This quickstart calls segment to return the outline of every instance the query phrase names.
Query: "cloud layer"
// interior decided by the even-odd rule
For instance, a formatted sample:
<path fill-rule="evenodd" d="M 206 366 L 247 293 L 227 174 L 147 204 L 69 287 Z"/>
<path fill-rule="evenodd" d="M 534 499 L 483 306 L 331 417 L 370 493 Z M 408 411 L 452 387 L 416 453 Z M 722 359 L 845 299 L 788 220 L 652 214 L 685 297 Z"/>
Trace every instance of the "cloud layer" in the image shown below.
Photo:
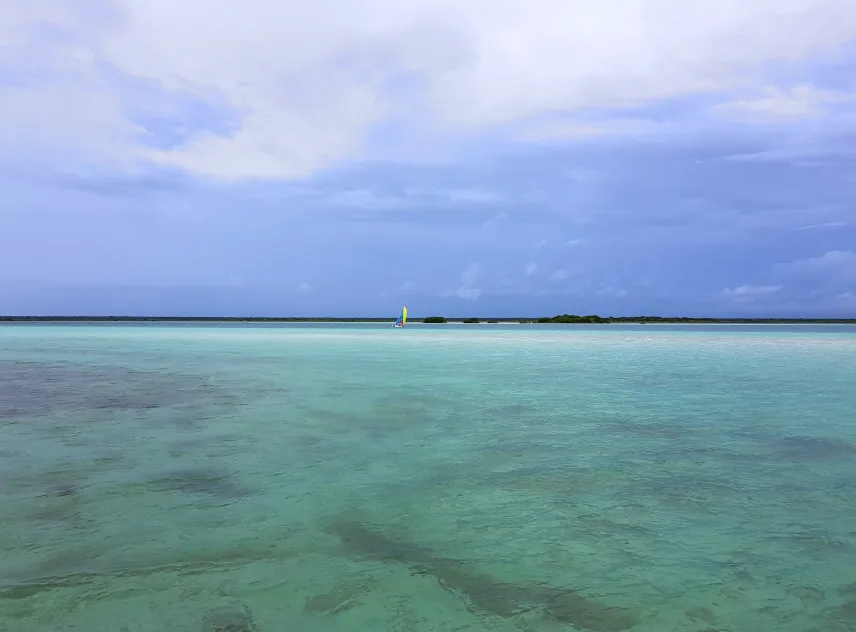
<path fill-rule="evenodd" d="M 342 0 L 317 4 L 293 1 L 43 0 L 0 4 L 0 220 L 0 311 L 127 310 L 183 311 L 395 312 L 406 299 L 417 310 L 498 313 L 852 313 L 856 290 L 852 247 L 856 240 L 856 100 L 856 4 L 834 0 L 610 0 L 471 0 Z"/>
<path fill-rule="evenodd" d="M 19 149 L 36 145 L 97 162 L 152 163 L 218 179 L 301 177 L 348 159 L 371 156 L 374 137 L 391 125 L 405 130 L 396 152 L 420 152 L 418 135 L 470 135 L 509 133 L 509 126 L 542 126 L 548 118 L 554 129 L 621 130 L 621 123 L 584 121 L 597 109 L 620 111 L 658 101 L 739 90 L 756 82 L 771 65 L 829 53 L 856 36 L 856 5 L 830 0 L 722 0 L 714 6 L 704 1 L 622 0 L 606 3 L 577 0 L 477 0 L 463 4 L 449 0 L 347 0 L 317 4 L 285 0 L 249 0 L 239 3 L 198 0 L 89 0 L 77 3 L 48 0 L 37 3 L 6 3 L 0 11 L 0 38 L 5 44 L 0 113 L 6 129 L 2 141 Z M 788 89 L 771 88 L 762 96 L 735 101 L 729 109 L 774 116 L 809 114 L 836 95 L 805 86 Z"/>

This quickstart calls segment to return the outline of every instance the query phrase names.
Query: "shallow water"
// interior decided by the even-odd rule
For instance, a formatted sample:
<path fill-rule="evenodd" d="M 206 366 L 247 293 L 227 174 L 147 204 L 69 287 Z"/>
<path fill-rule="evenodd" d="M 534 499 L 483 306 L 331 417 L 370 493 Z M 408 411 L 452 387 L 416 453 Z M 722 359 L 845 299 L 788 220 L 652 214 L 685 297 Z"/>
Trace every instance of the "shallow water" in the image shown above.
<path fill-rule="evenodd" d="M 164 326 L 11 325 L 0 327 L 0 631 L 394 632 L 514 630 L 818 632 L 856 630 L 856 327 L 685 327 L 413 326 Z"/>

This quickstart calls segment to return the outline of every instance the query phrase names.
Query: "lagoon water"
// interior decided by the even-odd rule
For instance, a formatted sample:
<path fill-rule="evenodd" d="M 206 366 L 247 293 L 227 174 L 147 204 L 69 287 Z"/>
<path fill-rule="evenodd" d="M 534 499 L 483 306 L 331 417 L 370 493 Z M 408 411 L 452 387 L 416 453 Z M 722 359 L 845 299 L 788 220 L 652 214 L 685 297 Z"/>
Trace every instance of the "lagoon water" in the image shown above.
<path fill-rule="evenodd" d="M 856 630 L 856 327 L 412 325 L 398 331 L 388 325 L 51 325 L 0 326 L 0 630 L 7 632 L 420 632 L 543 631 L 840 632 Z"/>

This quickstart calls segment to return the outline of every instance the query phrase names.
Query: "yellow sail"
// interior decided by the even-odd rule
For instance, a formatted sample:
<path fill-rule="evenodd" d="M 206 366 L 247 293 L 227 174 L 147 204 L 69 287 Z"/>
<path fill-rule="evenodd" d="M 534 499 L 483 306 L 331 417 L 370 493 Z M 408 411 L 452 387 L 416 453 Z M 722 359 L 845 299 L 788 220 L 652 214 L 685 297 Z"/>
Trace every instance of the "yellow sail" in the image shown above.
<path fill-rule="evenodd" d="M 403 326 L 406 322 L 407 318 L 407 309 L 405 305 L 402 310 L 402 324 Z"/>

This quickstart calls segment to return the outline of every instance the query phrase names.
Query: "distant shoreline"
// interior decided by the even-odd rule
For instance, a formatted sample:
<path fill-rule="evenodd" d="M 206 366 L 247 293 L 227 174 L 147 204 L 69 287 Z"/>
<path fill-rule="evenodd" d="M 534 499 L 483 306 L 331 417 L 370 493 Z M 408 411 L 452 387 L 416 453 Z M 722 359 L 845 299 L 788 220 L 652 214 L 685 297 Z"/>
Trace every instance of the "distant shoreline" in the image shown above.
<path fill-rule="evenodd" d="M 563 324 L 569 325 L 584 324 L 704 324 L 708 325 L 717 324 L 847 324 L 856 325 L 856 319 L 828 318 L 704 318 L 643 316 L 639 317 L 575 317 L 571 319 L 556 317 L 479 318 L 477 322 L 471 318 L 446 317 L 444 324 Z M 0 323 L 122 323 L 148 322 L 153 323 L 267 323 L 271 324 L 306 323 L 355 324 L 366 323 L 394 323 L 396 318 L 346 317 L 189 317 L 96 316 L 0 316 Z M 409 318 L 407 324 L 421 325 L 423 318 Z"/>

